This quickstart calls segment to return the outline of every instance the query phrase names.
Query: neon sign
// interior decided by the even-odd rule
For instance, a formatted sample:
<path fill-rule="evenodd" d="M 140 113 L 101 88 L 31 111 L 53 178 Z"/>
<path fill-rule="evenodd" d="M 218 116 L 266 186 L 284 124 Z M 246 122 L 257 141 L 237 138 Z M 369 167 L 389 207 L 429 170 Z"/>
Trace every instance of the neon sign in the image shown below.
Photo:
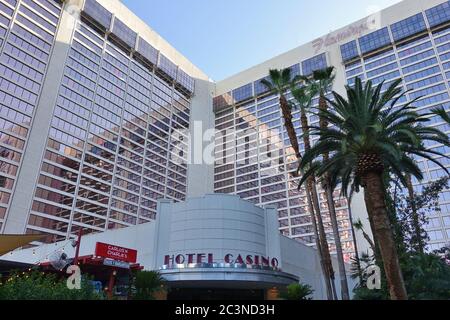
<path fill-rule="evenodd" d="M 278 269 L 279 263 L 278 259 L 265 256 L 255 255 L 243 255 L 239 254 L 235 255 L 231 254 L 226 254 L 221 261 L 226 264 L 244 265 L 253 266 L 270 267 L 274 269 Z M 213 264 L 218 262 L 214 260 L 214 255 L 211 253 L 206 254 L 204 253 L 198 253 L 194 254 L 188 254 L 166 255 L 164 258 L 164 266 L 199 264 Z"/>

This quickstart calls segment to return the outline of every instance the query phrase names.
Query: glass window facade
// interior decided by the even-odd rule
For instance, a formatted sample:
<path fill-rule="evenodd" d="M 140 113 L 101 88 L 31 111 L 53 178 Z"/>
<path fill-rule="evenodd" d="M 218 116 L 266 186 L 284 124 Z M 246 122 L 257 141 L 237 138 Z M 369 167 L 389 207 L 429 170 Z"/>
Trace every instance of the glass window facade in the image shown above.
<path fill-rule="evenodd" d="M 84 8 L 84 13 L 91 17 L 93 21 L 95 21 L 106 30 L 110 30 L 109 29 L 111 25 L 112 17 L 112 13 L 111 13 L 98 3 L 97 1 L 93 0 L 86 0 Z"/>
<path fill-rule="evenodd" d="M 426 11 L 427 20 L 430 27 L 434 27 L 450 20 L 450 4 L 447 0 L 447 2 L 427 10 Z"/>
<path fill-rule="evenodd" d="M 324 53 L 309 59 L 302 62 L 302 74 L 306 76 L 307 76 L 311 75 L 314 71 L 326 68 L 327 66 L 326 54 Z"/>
<path fill-rule="evenodd" d="M 115 17 L 112 32 L 118 37 L 127 45 L 131 48 L 135 48 L 136 45 L 137 33 L 132 30 L 128 27 L 127 28 L 126 24 L 119 19 Z"/>
<path fill-rule="evenodd" d="M 171 78 L 169 79 L 175 80 L 177 77 L 177 66 L 173 63 L 166 57 L 162 54 L 159 55 L 158 68 L 161 70 L 168 76 Z"/>
<path fill-rule="evenodd" d="M 215 127 L 224 134 L 216 139 L 216 146 L 215 155 L 216 159 L 215 172 L 215 193 L 232 193 L 257 205 L 275 205 L 278 209 L 280 220 L 280 231 L 285 235 L 311 246 L 315 245 L 315 240 L 306 199 L 305 189 L 297 190 L 298 180 L 291 175 L 297 168 L 287 134 L 284 127 L 280 110 L 278 96 L 270 95 L 255 97 L 251 96 L 242 103 L 237 103 L 216 113 Z M 336 200 L 342 232 L 347 232 L 343 238 L 346 258 L 350 258 L 354 251 L 350 229 L 346 203 L 339 200 L 339 191 L 336 191 Z M 299 111 L 294 111 L 292 120 L 300 138 L 301 132 Z M 326 223 L 331 249 L 335 250 L 330 222 L 328 219 Z M 326 199 L 322 189 L 320 195 L 321 206 L 325 206 Z M 317 124 L 317 119 L 310 115 L 309 122 Z M 294 102 L 288 93 L 289 101 Z M 318 98 L 313 103 L 318 105 Z M 304 147 L 301 143 L 302 152 Z"/>
<path fill-rule="evenodd" d="M 143 39 L 141 38 L 140 37 L 137 51 L 153 65 L 156 65 L 158 61 L 158 56 L 159 54 L 157 50 L 147 42 Z"/>
<path fill-rule="evenodd" d="M 406 19 L 393 24 L 390 26 L 394 41 L 398 41 L 408 37 L 409 36 L 419 33 L 422 31 L 426 30 L 426 26 L 424 18 L 421 12 L 418 14 Z"/>
<path fill-rule="evenodd" d="M 360 49 L 363 54 L 370 52 L 385 46 L 391 43 L 389 32 L 387 27 L 384 28 L 371 33 L 360 38 L 359 39 L 359 43 Z"/>
<path fill-rule="evenodd" d="M 356 40 L 351 41 L 343 45 L 342 44 L 340 48 L 341 52 L 341 56 L 343 60 L 343 61 L 347 61 L 359 56 Z"/>
<path fill-rule="evenodd" d="M 0 224 L 4 226 L 4 222 L 8 217 L 8 211 L 17 176 L 21 166 L 31 127 L 50 58 L 53 49 L 55 34 L 61 13 L 61 6 L 53 1 L 39 1 L 23 0 L 20 4 L 14 0 L 0 3 L 0 142 Z M 67 123 L 58 123 L 59 126 L 66 126 L 70 130 L 75 130 Z M 49 186 L 55 183 L 51 180 L 42 181 Z M 70 181 L 63 187 L 68 189 Z M 12 21 L 15 14 L 17 19 Z"/>
<path fill-rule="evenodd" d="M 157 199 L 166 198 L 180 201 L 185 199 L 187 190 L 187 151 L 189 142 L 190 98 L 194 90 L 194 79 L 166 58 L 117 18 L 114 23 L 112 38 L 99 31 L 98 25 L 109 26 L 113 15 L 96 2 L 88 0 L 83 11 L 90 19 L 83 18 L 77 23 L 64 65 L 62 82 L 56 86 L 58 93 L 48 132 L 46 148 L 44 152 L 28 218 L 25 233 L 47 235 L 45 243 L 68 238 L 82 227 L 87 234 L 148 222 L 156 217 Z M 0 155 L 0 226 L 4 226 L 17 175 L 20 169 L 30 130 L 51 55 L 62 9 L 56 0 L 22 0 L 19 5 L 13 0 L 6 3 L 0 2 L 1 13 L 10 17 L 7 23 L 0 20 Z M 125 53 L 117 44 L 134 47 L 138 41 L 138 53 Z M 151 67 L 156 64 L 172 81 L 163 78 Z M 16 13 L 16 20 L 11 22 Z"/>
<path fill-rule="evenodd" d="M 251 83 L 246 85 L 245 85 L 232 91 L 233 100 L 237 103 L 248 99 L 252 97 L 253 95 L 253 84 Z"/>
<path fill-rule="evenodd" d="M 395 40 L 405 39 L 409 37 L 414 39 L 395 46 L 362 60 L 358 63 L 346 65 L 346 71 L 347 83 L 352 86 L 355 76 L 365 79 L 371 79 L 375 84 L 386 80 L 385 88 L 395 79 L 402 78 L 404 89 L 412 90 L 408 93 L 407 98 L 399 101 L 397 105 L 402 105 L 408 101 L 418 98 L 414 105 L 419 113 L 428 112 L 432 107 L 441 106 L 450 110 L 449 84 L 447 74 L 450 63 L 446 64 L 450 59 L 450 27 L 423 35 L 424 30 L 423 17 L 419 14 L 390 26 Z M 450 241 L 443 231 L 444 229 L 440 223 L 441 219 L 450 219 L 450 208 L 447 204 L 446 190 L 440 200 L 441 212 L 434 212 L 433 221 L 426 228 L 431 235 L 428 248 L 431 250 L 440 248 Z M 421 159 L 418 164 L 425 173 L 425 181 L 414 181 L 414 188 L 418 191 L 430 181 L 438 179 L 444 173 L 428 161 Z M 445 132 L 450 133 L 450 127 L 436 116 L 431 118 L 431 126 L 441 129 Z M 450 150 L 442 146 L 434 145 L 429 147 L 448 154 Z M 443 5 L 436 7 L 441 9 L 439 16 L 444 17 L 447 3 Z M 426 12 L 428 19 L 430 14 L 437 10 L 433 9 Z M 441 162 L 448 166 L 449 162 L 441 157 Z M 442 18 L 439 23 L 449 21 L 450 18 Z"/>

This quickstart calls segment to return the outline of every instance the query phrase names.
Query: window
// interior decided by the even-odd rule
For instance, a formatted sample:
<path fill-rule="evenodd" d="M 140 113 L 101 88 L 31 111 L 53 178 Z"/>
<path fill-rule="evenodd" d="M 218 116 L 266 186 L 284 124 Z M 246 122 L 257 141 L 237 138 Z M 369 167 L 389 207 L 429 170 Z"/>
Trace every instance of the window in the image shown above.
<path fill-rule="evenodd" d="M 156 65 L 158 60 L 158 56 L 159 52 L 152 46 L 147 42 L 144 39 L 140 38 L 139 41 L 138 50 L 137 50 L 139 54 L 140 54 L 150 62 L 154 65 Z"/>
<path fill-rule="evenodd" d="M 301 74 L 300 71 L 300 65 L 298 64 L 296 64 L 290 67 L 289 68 L 291 72 L 291 77 L 293 77 L 297 76 Z"/>
<path fill-rule="evenodd" d="M 427 10 L 426 9 L 426 14 L 430 27 L 434 27 L 450 20 L 450 2 L 446 2 L 442 4 Z"/>
<path fill-rule="evenodd" d="M 391 41 L 389 33 L 387 27 L 384 28 L 379 30 L 378 30 L 360 38 L 359 39 L 359 43 L 361 51 L 364 54 L 375 50 L 382 47 L 386 46 L 391 43 Z"/>
<path fill-rule="evenodd" d="M 84 12 L 98 23 L 107 30 L 109 30 L 111 23 L 112 18 L 112 14 L 97 2 L 98 1 L 92 0 L 86 0 L 85 6 L 84 8 Z"/>
<path fill-rule="evenodd" d="M 269 80 L 270 78 L 271 77 L 267 76 L 254 82 L 254 88 L 256 97 L 257 96 L 264 93 L 268 92 L 268 88 L 262 83 L 262 80 Z"/>
<path fill-rule="evenodd" d="M 243 101 L 252 97 L 253 95 L 253 87 L 252 83 L 250 83 L 234 90 L 233 89 L 232 95 L 235 102 L 236 103 Z"/>
<path fill-rule="evenodd" d="M 340 50 L 341 50 L 341 54 L 343 61 L 347 61 L 352 59 L 358 56 L 359 54 L 356 42 L 356 40 L 354 40 L 350 42 L 343 45 L 341 45 Z"/>
<path fill-rule="evenodd" d="M 418 14 L 403 20 L 391 25 L 391 30 L 393 35 L 394 41 L 398 41 L 408 37 L 409 36 L 416 34 L 426 29 L 424 18 L 421 12 Z"/>
<path fill-rule="evenodd" d="M 113 30 L 112 32 L 121 40 L 131 48 L 135 48 L 137 36 L 137 34 L 128 27 L 120 20 L 116 18 L 115 18 L 114 23 Z"/>
<path fill-rule="evenodd" d="M 174 64 L 167 58 L 163 55 L 161 53 L 160 56 L 158 66 L 161 70 L 173 79 L 176 79 L 177 71 L 178 67 Z"/>
<path fill-rule="evenodd" d="M 326 55 L 324 53 L 309 59 L 302 62 L 302 71 L 303 75 L 307 76 L 311 75 L 314 71 L 323 69 L 327 67 Z"/>
<path fill-rule="evenodd" d="M 187 73 L 180 69 L 178 69 L 177 80 L 177 82 L 192 93 L 194 92 L 194 89 L 195 83 L 194 79 L 187 74 Z"/>

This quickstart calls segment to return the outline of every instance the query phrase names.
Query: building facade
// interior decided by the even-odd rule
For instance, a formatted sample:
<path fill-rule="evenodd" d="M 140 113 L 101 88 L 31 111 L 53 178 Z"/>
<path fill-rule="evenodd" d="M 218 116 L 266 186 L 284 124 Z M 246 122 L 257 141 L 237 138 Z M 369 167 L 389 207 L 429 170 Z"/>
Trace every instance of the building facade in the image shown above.
<path fill-rule="evenodd" d="M 63 4 L 50 0 L 0 2 L 3 20 L 1 57 L 2 177 L 0 227 L 3 233 L 47 234 L 47 242 L 64 239 L 81 228 L 88 233 L 124 227 L 150 221 L 155 218 L 157 200 L 162 198 L 184 200 L 187 194 L 187 155 L 177 151 L 185 149 L 189 128 L 195 80 L 208 78 L 135 17 L 119 1 L 70 1 Z"/>
<path fill-rule="evenodd" d="M 406 99 L 397 102 L 397 106 L 417 98 L 415 105 L 421 114 L 438 105 L 449 109 L 450 51 L 450 3 L 446 1 L 426 1 L 406 0 L 362 20 L 217 83 L 214 104 L 216 130 L 221 132 L 216 139 L 215 192 L 235 193 L 256 204 L 278 206 L 280 227 L 283 234 L 314 246 L 314 235 L 304 190 L 297 191 L 297 180 L 291 176 L 297 168 L 283 122 L 277 96 L 268 93 L 260 81 L 266 78 L 270 68 L 290 68 L 293 75 L 301 74 L 308 76 L 315 70 L 331 66 L 336 67 L 336 80 L 333 89 L 343 95 L 345 85 L 352 85 L 357 77 L 375 84 L 385 81 L 385 88 L 395 80 L 402 77 L 404 90 L 410 90 Z M 449 190 L 441 193 L 440 202 L 441 211 L 430 214 L 427 228 L 430 238 L 429 249 L 439 249 L 450 241 Z M 355 252 L 354 237 L 363 247 L 367 247 L 359 232 L 353 237 L 347 201 L 339 196 L 340 191 L 336 189 L 335 200 L 343 250 L 347 259 Z M 426 176 L 424 182 L 413 181 L 414 188 L 420 192 L 422 186 L 445 175 L 444 171 L 432 162 L 421 159 L 419 163 Z M 331 251 L 334 251 L 334 241 L 324 193 L 320 190 L 321 205 L 324 210 L 324 220 Z M 365 208 L 360 194 L 351 204 L 353 219 L 364 216 Z M 432 117 L 432 125 L 447 133 L 450 129 L 439 117 Z M 299 111 L 293 113 L 296 130 L 301 134 Z M 448 154 L 450 150 L 442 145 L 428 145 L 433 149 Z M 309 117 L 309 123 L 318 125 L 318 117 L 314 115 Z M 448 159 L 440 158 L 441 163 L 448 165 Z M 312 104 L 318 106 L 317 97 Z M 288 99 L 292 102 L 292 98 L 288 93 Z M 302 142 L 299 148 L 304 149 Z M 366 230 L 370 229 L 366 222 Z"/>
<path fill-rule="evenodd" d="M 276 208 L 270 206 L 263 208 L 257 206 L 236 196 L 220 194 L 208 194 L 201 197 L 192 197 L 185 201 L 175 203 L 170 200 L 159 200 L 156 220 L 134 226 L 83 236 L 81 242 L 79 253 L 80 261 L 92 259 L 98 262 L 102 257 L 108 256 L 107 261 L 112 257 L 119 263 L 120 269 L 130 267 L 123 255 L 98 251 L 98 244 L 108 246 L 108 250 L 133 256 L 133 262 L 138 264 L 146 270 L 158 270 L 166 281 L 168 289 L 168 299 L 184 300 L 245 299 L 275 299 L 287 285 L 300 281 L 313 287 L 313 299 L 325 300 L 327 296 L 324 281 L 320 271 L 320 259 L 316 250 L 282 235 L 278 231 L 278 213 Z M 75 250 L 70 241 L 62 241 L 23 250 L 15 251 L 2 257 L 2 260 L 26 263 L 33 265 L 55 263 L 62 252 L 73 258 Z M 352 289 L 356 283 L 349 279 L 349 285 Z M 87 267 L 82 263 L 81 270 L 85 271 Z M 103 282 L 104 287 L 108 285 L 106 278 Z M 334 258 L 332 262 L 336 266 L 338 261 Z M 122 279 L 116 278 L 116 283 L 120 283 Z M 339 292 L 339 281 L 335 281 Z"/>
<path fill-rule="evenodd" d="M 352 84 L 357 76 L 377 83 L 402 77 L 404 89 L 411 89 L 405 101 L 421 97 L 415 104 L 421 110 L 450 103 L 450 3 L 442 0 L 407 0 L 224 80 L 215 82 L 185 58 L 117 0 L 0 0 L 0 233 L 44 233 L 46 243 L 66 239 L 82 228 L 89 234 L 146 223 L 155 219 L 158 199 L 170 199 L 177 201 L 214 192 L 238 195 L 256 205 L 277 207 L 279 227 L 283 234 L 310 246 L 314 246 L 314 236 L 303 190 L 297 190 L 297 179 L 290 175 L 296 167 L 282 120 L 277 97 L 267 92 L 261 82 L 270 69 L 291 67 L 293 74 L 310 75 L 314 70 L 328 66 L 336 67 L 335 90 L 342 93 L 345 84 Z M 450 191 L 444 191 L 440 200 L 441 211 L 429 217 L 430 249 L 439 248 L 450 241 Z M 354 254 L 356 240 L 362 252 L 367 245 L 360 234 L 352 232 L 349 206 L 336 189 L 335 198 L 343 248 L 347 260 Z M 191 142 L 201 135 L 202 147 L 208 143 L 203 136 L 205 129 L 216 129 L 214 164 L 191 160 L 188 152 Z M 367 226 L 365 205 L 361 195 L 357 195 L 350 206 L 354 218 L 360 217 Z M 419 163 L 426 174 L 426 183 L 444 175 L 432 162 L 423 161 Z M 331 250 L 334 245 L 324 194 L 319 192 Z M 433 118 L 433 125 L 445 131 L 450 129 L 437 118 Z M 295 112 L 294 123 L 300 136 L 299 113 Z M 445 153 L 450 153 L 442 145 L 429 145 Z M 317 123 L 317 117 L 309 116 L 310 123 Z M 414 180 L 415 188 L 420 189 L 421 184 Z"/>

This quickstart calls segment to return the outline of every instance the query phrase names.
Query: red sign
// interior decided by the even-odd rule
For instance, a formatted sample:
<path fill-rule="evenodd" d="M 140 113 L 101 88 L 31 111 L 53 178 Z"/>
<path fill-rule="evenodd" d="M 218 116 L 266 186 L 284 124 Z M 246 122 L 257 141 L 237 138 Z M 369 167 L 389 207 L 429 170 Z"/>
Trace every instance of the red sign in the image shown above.
<path fill-rule="evenodd" d="M 120 261 L 131 263 L 136 263 L 137 259 L 137 251 L 135 250 L 117 246 L 98 242 L 97 241 L 95 251 L 95 256 L 107 258 Z"/>

